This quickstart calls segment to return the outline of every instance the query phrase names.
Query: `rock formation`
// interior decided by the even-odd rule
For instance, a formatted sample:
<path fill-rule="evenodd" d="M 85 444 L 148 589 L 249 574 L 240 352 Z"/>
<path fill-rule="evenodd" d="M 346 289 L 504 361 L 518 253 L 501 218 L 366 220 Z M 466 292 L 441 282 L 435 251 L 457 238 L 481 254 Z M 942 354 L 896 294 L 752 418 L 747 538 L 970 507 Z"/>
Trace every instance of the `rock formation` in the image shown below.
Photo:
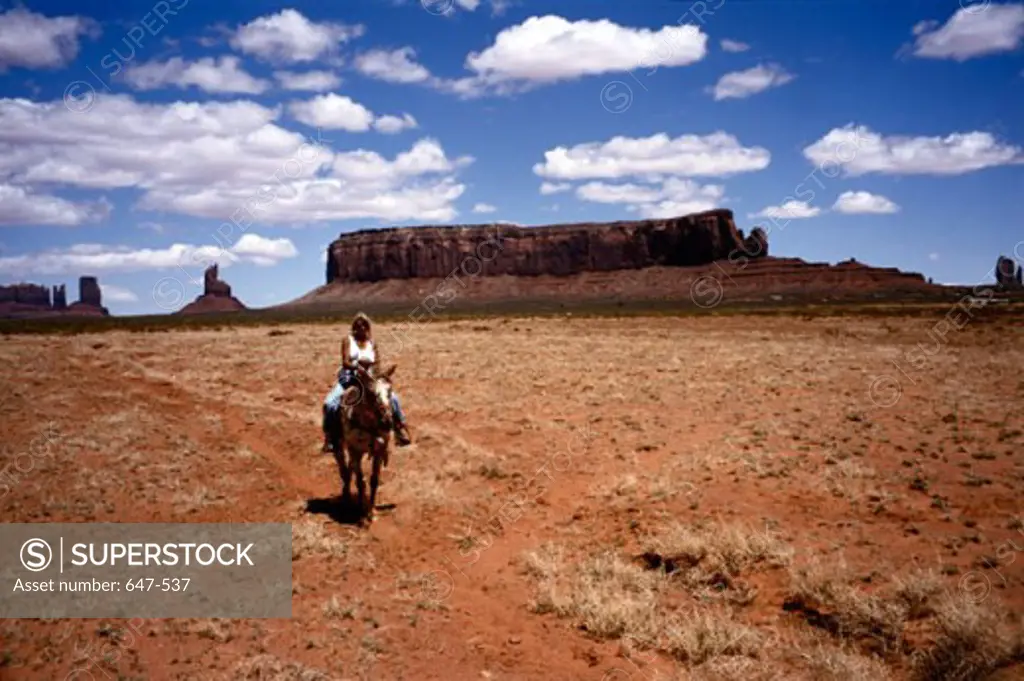
<path fill-rule="evenodd" d="M 231 297 L 231 287 L 225 282 L 219 279 L 219 270 L 217 264 L 213 264 L 204 271 L 204 295 L 211 296 L 216 296 Z"/>
<path fill-rule="evenodd" d="M 995 272 L 996 282 L 999 287 L 1007 289 L 1021 287 L 1021 269 L 1012 259 L 1005 256 L 1000 256 L 997 261 Z"/>
<path fill-rule="evenodd" d="M 217 312 L 233 312 L 247 309 L 245 305 L 231 295 L 231 286 L 219 279 L 219 270 L 217 264 L 213 264 L 204 271 L 204 293 L 176 313 L 179 314 L 195 314 Z"/>
<path fill-rule="evenodd" d="M 641 269 L 604 272 L 589 271 L 569 276 L 541 275 L 529 277 L 504 276 L 468 277 L 458 271 L 461 282 L 452 277 L 389 280 L 373 282 L 333 282 L 279 307 L 340 308 L 368 308 L 374 305 L 403 307 L 412 321 L 441 312 L 449 312 L 461 305 L 535 305 L 539 308 L 584 302 L 627 304 L 631 301 L 676 301 L 684 305 L 714 306 L 723 299 L 730 302 L 776 300 L 826 302 L 830 300 L 920 296 L 924 298 L 942 293 L 945 287 L 928 284 L 923 275 L 891 268 L 879 268 L 852 261 L 836 264 L 809 262 L 794 258 L 766 257 L 746 260 L 742 258 L 689 267 L 655 266 Z"/>
<path fill-rule="evenodd" d="M 78 302 L 82 305 L 86 305 L 101 308 L 102 306 L 102 293 L 96 277 L 90 276 L 82 276 L 79 280 L 79 298 Z"/>
<path fill-rule="evenodd" d="M 55 311 L 62 311 L 67 309 L 66 292 L 66 286 L 62 284 L 53 286 L 52 293 L 52 306 Z"/>
<path fill-rule="evenodd" d="M 447 277 L 463 268 L 465 274 L 488 276 L 565 276 L 591 271 L 633 270 L 654 266 L 692 266 L 706 264 L 740 254 L 752 259 L 767 254 L 767 238 L 763 230 L 756 230 L 748 239 L 736 228 L 731 210 L 715 210 L 676 218 L 595 224 L 586 223 L 525 228 L 506 224 L 432 227 L 416 227 L 367 230 L 343 235 L 330 245 L 327 260 L 327 282 L 370 282 L 392 279 Z"/>
<path fill-rule="evenodd" d="M 105 316 L 109 314 L 108 310 L 102 306 L 102 293 L 96 277 L 92 276 L 82 276 L 79 280 L 79 297 L 77 301 L 68 306 L 68 311 L 78 314 L 91 315 L 100 315 Z"/>
<path fill-rule="evenodd" d="M 26 306 L 35 306 L 49 309 L 51 307 L 50 290 L 44 286 L 26 283 L 20 283 L 7 286 L 0 287 L 0 303 L 8 303 Z"/>
<path fill-rule="evenodd" d="M 71 305 L 67 305 L 65 284 L 52 287 L 52 299 L 50 287 L 34 284 L 23 283 L 0 287 L 0 317 L 19 318 L 26 318 L 67 314 L 96 316 L 110 314 L 102 305 L 100 288 L 95 277 L 82 277 L 79 282 L 80 286 L 79 300 Z"/>
<path fill-rule="evenodd" d="M 767 231 L 756 226 L 747 237 L 735 226 L 731 210 L 716 210 L 676 218 L 625 222 L 527 227 L 500 224 L 365 230 L 341 236 L 327 247 L 326 284 L 302 297 L 278 307 L 319 306 L 406 305 L 415 312 L 430 314 L 463 300 L 486 303 L 533 301 L 542 305 L 562 305 L 576 301 L 689 300 L 708 308 L 716 299 L 747 300 L 880 298 L 895 294 L 927 297 L 946 290 L 941 286 L 929 284 L 921 274 L 868 266 L 853 259 L 835 265 L 768 256 Z"/>
<path fill-rule="evenodd" d="M 748 257 L 764 257 L 768 256 L 768 246 L 767 235 L 762 228 L 757 227 L 752 230 L 751 234 L 745 241 L 745 250 Z"/>

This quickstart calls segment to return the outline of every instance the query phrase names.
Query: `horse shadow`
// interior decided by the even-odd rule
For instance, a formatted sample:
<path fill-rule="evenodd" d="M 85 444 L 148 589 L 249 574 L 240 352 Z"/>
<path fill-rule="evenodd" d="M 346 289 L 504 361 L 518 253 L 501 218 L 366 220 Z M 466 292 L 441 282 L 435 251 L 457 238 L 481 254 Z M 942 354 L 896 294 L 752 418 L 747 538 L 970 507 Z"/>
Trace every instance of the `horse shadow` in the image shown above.
<path fill-rule="evenodd" d="M 306 513 L 325 515 L 335 522 L 348 525 L 359 525 L 364 517 L 364 511 L 359 507 L 358 498 L 354 495 L 347 498 L 339 495 L 331 497 L 306 499 Z"/>

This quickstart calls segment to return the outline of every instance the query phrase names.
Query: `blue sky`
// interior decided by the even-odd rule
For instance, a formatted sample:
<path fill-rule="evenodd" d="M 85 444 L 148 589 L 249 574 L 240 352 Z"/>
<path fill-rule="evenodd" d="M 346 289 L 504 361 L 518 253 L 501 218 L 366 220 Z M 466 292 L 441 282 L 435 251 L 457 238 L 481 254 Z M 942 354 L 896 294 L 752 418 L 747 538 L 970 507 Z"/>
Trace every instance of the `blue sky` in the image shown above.
<path fill-rule="evenodd" d="M 702 2 L 581 0 L 349 0 L 344 3 L 170 0 L 159 2 L 74 3 L 34 1 L 0 8 L 0 282 L 68 283 L 74 298 L 79 274 L 98 275 L 114 314 L 155 313 L 179 307 L 199 294 L 202 267 L 215 260 L 239 299 L 255 308 L 288 301 L 324 282 L 323 248 L 339 233 L 373 226 L 510 221 L 527 225 L 674 216 L 712 207 L 732 208 L 742 229 L 766 225 L 772 254 L 835 262 L 851 257 L 870 264 L 921 272 L 939 282 L 972 284 L 989 280 L 998 254 L 1024 256 L 1024 3 L 931 0 L 706 0 Z"/>

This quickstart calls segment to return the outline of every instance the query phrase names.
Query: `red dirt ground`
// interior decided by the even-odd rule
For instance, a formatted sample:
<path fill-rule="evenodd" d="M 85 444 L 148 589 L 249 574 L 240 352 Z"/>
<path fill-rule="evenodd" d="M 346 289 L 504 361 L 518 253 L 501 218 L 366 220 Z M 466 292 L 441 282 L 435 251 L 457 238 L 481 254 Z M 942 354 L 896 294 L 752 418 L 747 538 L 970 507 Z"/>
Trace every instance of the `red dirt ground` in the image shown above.
<path fill-rule="evenodd" d="M 809 320 L 739 316 L 683 319 L 498 319 L 420 324 L 382 349 L 399 362 L 396 382 L 416 438 L 414 446 L 393 451 L 378 501 L 396 505 L 369 529 L 345 525 L 305 507 L 339 492 L 333 459 L 320 455 L 319 406 L 334 374 L 342 328 L 302 325 L 195 331 L 2 337 L 0 349 L 4 386 L 0 409 L 6 448 L 0 466 L 32 458 L 0 505 L 4 522 L 293 522 L 293 617 L 289 620 L 109 620 L 7 620 L 0 624 L 0 679 L 607 679 L 909 679 L 914 661 L 941 644 L 941 624 L 956 619 L 960 638 L 979 647 L 1021 631 L 1002 611 L 1024 611 L 1022 492 L 1024 488 L 1024 329 L 1019 318 L 978 318 L 936 342 L 930 335 L 936 322 L 898 317 Z M 852 624 L 832 634 L 811 624 L 811 614 L 784 610 L 802 568 L 818 564 L 826 573 L 822 609 Z M 917 614 L 899 613 L 893 648 L 883 650 L 857 626 L 889 617 L 901 579 L 926 601 Z M 653 545 L 692 562 L 668 577 L 635 565 L 633 558 Z M 60 451 L 42 457 L 37 446 L 49 420 L 60 435 Z M 1023 678 L 1010 643 L 993 678 Z M 630 655 L 624 642 L 652 633 L 660 642 Z M 727 575 L 704 580 L 718 559 Z"/>

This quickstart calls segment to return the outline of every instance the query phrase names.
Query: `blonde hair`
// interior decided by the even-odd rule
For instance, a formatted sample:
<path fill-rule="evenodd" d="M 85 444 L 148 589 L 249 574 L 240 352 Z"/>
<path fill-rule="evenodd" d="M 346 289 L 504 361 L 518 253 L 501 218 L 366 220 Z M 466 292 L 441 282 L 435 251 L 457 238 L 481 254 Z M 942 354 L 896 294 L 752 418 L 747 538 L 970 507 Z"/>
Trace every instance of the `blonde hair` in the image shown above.
<path fill-rule="evenodd" d="M 363 312 L 360 312 L 356 314 L 351 326 L 351 327 L 354 332 L 356 325 L 360 322 L 364 322 L 367 327 L 368 331 L 372 329 L 372 323 L 369 317 Z"/>

